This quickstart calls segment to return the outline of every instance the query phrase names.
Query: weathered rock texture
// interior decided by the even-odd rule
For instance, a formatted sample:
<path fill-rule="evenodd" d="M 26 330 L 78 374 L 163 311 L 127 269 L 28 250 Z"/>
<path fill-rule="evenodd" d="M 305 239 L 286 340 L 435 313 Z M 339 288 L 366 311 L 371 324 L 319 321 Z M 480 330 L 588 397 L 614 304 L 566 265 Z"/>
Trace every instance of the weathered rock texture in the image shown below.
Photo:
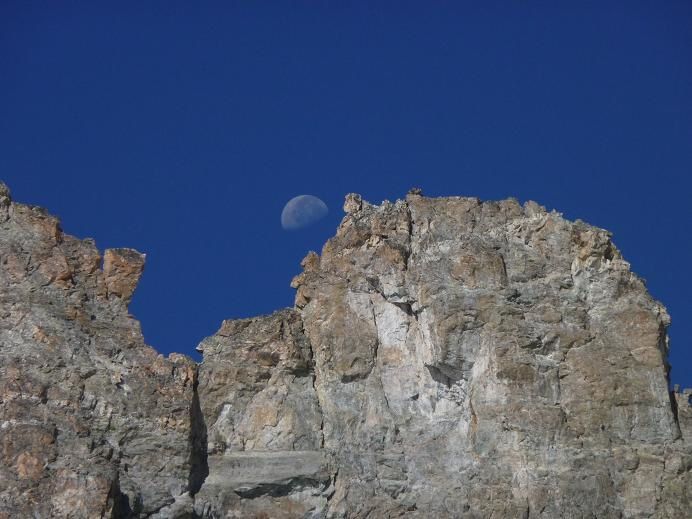
<path fill-rule="evenodd" d="M 0 194 L 0 428 L 0 516 L 15 517 L 374 517 L 649 517 L 688 517 L 692 499 L 692 411 L 689 392 L 668 392 L 667 313 L 649 294 L 612 243 L 609 233 L 580 222 L 571 222 L 533 203 L 484 202 L 471 198 L 426 198 L 414 190 L 404 201 L 373 206 L 353 194 L 346 198 L 346 218 L 320 255 L 309 253 L 292 285 L 297 289 L 295 308 L 256 318 L 224 322 L 218 333 L 199 344 L 205 360 L 198 366 L 179 354 L 165 359 L 143 344 L 139 328 L 126 309 L 143 266 L 143 256 L 128 249 L 106 251 L 103 261 L 92 243 L 63 235 L 56 221 L 39 210 L 12 203 L 5 189 Z"/>
<path fill-rule="evenodd" d="M 195 423 L 196 364 L 180 354 L 166 359 L 144 344 L 139 325 L 127 312 L 127 304 L 142 271 L 145 256 L 129 249 L 107 250 L 103 259 L 91 240 L 78 240 L 62 233 L 58 221 L 39 208 L 11 203 L 6 187 L 0 186 L 0 411 L 0 518 L 47 517 L 111 517 L 148 516 L 164 509 L 199 484 L 203 422 Z"/>

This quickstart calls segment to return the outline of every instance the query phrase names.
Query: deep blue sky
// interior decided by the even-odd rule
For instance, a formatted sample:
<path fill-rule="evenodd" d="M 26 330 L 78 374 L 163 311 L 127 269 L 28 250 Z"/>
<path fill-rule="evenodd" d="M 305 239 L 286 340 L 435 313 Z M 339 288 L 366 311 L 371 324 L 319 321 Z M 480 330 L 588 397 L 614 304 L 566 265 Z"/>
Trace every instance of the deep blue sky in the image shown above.
<path fill-rule="evenodd" d="M 246 2 L 242 3 L 142 2 L 13 2 L 0 2 L 0 177 L 8 183 L 16 200 L 42 205 L 59 216 L 67 233 L 95 238 L 100 248 L 129 246 L 148 253 L 147 268 L 130 310 L 142 321 L 146 340 L 162 352 L 192 352 L 200 339 L 215 332 L 223 319 L 266 313 L 294 302 L 290 281 L 308 249 L 319 249 L 341 220 L 343 195 L 354 190 L 373 202 L 402 197 L 411 186 L 421 186 L 426 194 L 531 199 L 614 232 L 615 243 L 672 315 L 672 380 L 692 387 L 692 232 L 692 1 L 640 2 L 510 2 L 477 6 L 456 2 Z M 320 196 L 330 207 L 329 217 L 306 231 L 288 233 L 280 228 L 280 211 L 288 199 L 303 192 Z"/>

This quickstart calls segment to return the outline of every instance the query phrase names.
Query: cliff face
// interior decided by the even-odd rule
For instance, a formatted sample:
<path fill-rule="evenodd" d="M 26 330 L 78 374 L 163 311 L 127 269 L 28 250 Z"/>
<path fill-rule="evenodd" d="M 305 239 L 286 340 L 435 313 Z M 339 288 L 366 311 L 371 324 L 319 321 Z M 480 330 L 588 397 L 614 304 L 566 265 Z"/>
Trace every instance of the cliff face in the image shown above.
<path fill-rule="evenodd" d="M 296 306 L 264 317 L 224 322 L 218 332 L 198 345 L 205 359 L 199 366 L 180 354 L 165 359 L 143 343 L 138 324 L 127 312 L 127 304 L 143 267 L 143 255 L 128 249 L 107 250 L 102 258 L 92 243 L 63 235 L 56 220 L 35 208 L 12 203 L 5 188 L 0 195 L 0 517 L 416 517 L 684 517 L 690 511 L 692 492 L 692 411 L 689 393 L 667 391 L 667 311 L 648 294 L 603 230 L 550 213 L 534 203 L 483 202 L 470 198 L 425 198 L 414 192 L 403 201 L 373 206 L 353 194 L 346 198 L 344 221 L 320 255 L 308 254 L 295 281 Z"/>
<path fill-rule="evenodd" d="M 38 208 L 10 202 L 6 187 L 0 187 L 0 517 L 101 517 L 151 514 L 171 503 L 171 497 L 188 492 L 193 463 L 191 407 L 196 379 L 196 364 L 182 355 L 173 355 L 166 359 L 144 344 L 139 323 L 128 314 L 127 305 L 143 269 L 144 256 L 130 249 L 107 250 L 102 258 L 91 240 L 78 240 L 63 233 L 57 220 Z"/>

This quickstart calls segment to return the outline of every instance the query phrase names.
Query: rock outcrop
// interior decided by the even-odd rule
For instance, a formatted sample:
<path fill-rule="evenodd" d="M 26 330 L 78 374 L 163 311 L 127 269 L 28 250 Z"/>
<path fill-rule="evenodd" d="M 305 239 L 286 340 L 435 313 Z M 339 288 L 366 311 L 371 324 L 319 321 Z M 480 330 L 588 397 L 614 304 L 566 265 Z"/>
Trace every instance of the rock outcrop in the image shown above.
<path fill-rule="evenodd" d="M 199 366 L 181 354 L 164 358 L 144 344 L 137 322 L 126 311 L 143 266 L 143 255 L 129 249 L 107 250 L 102 259 L 92 242 L 63 235 L 56 220 L 40 210 L 12 202 L 5 188 L 0 193 L 0 517 L 427 517 L 686 517 L 692 504 L 692 410 L 689 390 L 668 392 L 668 315 L 614 247 L 609 233 L 581 222 L 570 222 L 532 202 L 482 202 L 471 197 L 425 198 L 415 189 L 402 201 L 373 206 L 354 194 L 346 197 L 344 221 L 320 254 L 308 253 L 295 280 L 296 306 L 267 316 L 224 322 L 218 332 L 198 345 L 204 360 Z"/>
<path fill-rule="evenodd" d="M 9 193 L 3 185 L 0 191 L 0 317 L 0 518 L 42 517 L 113 517 L 150 516 L 173 504 L 176 498 L 195 490 L 195 472 L 204 453 L 201 439 L 203 422 L 195 423 L 196 364 L 184 355 L 171 355 L 167 360 L 144 343 L 138 322 L 127 313 L 127 304 L 142 271 L 145 257 L 132 249 L 107 250 L 103 258 L 91 240 L 78 240 L 63 233 L 57 220 L 38 208 L 10 202 Z"/>

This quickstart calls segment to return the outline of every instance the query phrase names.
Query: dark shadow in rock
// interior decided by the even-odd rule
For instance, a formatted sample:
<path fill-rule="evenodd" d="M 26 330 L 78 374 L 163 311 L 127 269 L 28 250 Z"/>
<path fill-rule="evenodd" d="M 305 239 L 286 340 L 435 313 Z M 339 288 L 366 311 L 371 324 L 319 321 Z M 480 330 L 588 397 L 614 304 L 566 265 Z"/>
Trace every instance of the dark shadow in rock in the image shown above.
<path fill-rule="evenodd" d="M 128 519 L 134 517 L 134 513 L 130 504 L 129 496 L 123 493 L 120 488 L 119 478 L 118 478 L 112 483 L 109 500 L 112 499 L 113 504 L 111 514 L 111 519 Z"/>
<path fill-rule="evenodd" d="M 188 481 L 190 495 L 193 496 L 199 491 L 209 473 L 207 454 L 207 429 L 203 414 L 201 409 L 198 392 L 198 381 L 196 376 L 194 381 L 193 396 L 190 408 L 190 420 L 191 424 L 189 441 L 190 445 L 190 471 Z"/>
<path fill-rule="evenodd" d="M 458 381 L 463 378 L 462 374 L 446 366 L 434 366 L 425 364 L 432 378 L 437 382 L 444 385 L 448 388 L 450 388 Z"/>
<path fill-rule="evenodd" d="M 674 391 L 669 391 L 669 397 L 671 408 L 675 422 L 679 429 L 679 422 L 678 409 L 677 402 Z"/>
<path fill-rule="evenodd" d="M 288 496 L 294 493 L 300 492 L 310 488 L 324 489 L 326 483 L 314 479 L 301 477 L 295 477 L 282 482 L 268 483 L 258 484 L 248 488 L 240 488 L 235 490 L 235 493 L 245 499 L 253 499 L 267 495 L 275 498 Z"/>

